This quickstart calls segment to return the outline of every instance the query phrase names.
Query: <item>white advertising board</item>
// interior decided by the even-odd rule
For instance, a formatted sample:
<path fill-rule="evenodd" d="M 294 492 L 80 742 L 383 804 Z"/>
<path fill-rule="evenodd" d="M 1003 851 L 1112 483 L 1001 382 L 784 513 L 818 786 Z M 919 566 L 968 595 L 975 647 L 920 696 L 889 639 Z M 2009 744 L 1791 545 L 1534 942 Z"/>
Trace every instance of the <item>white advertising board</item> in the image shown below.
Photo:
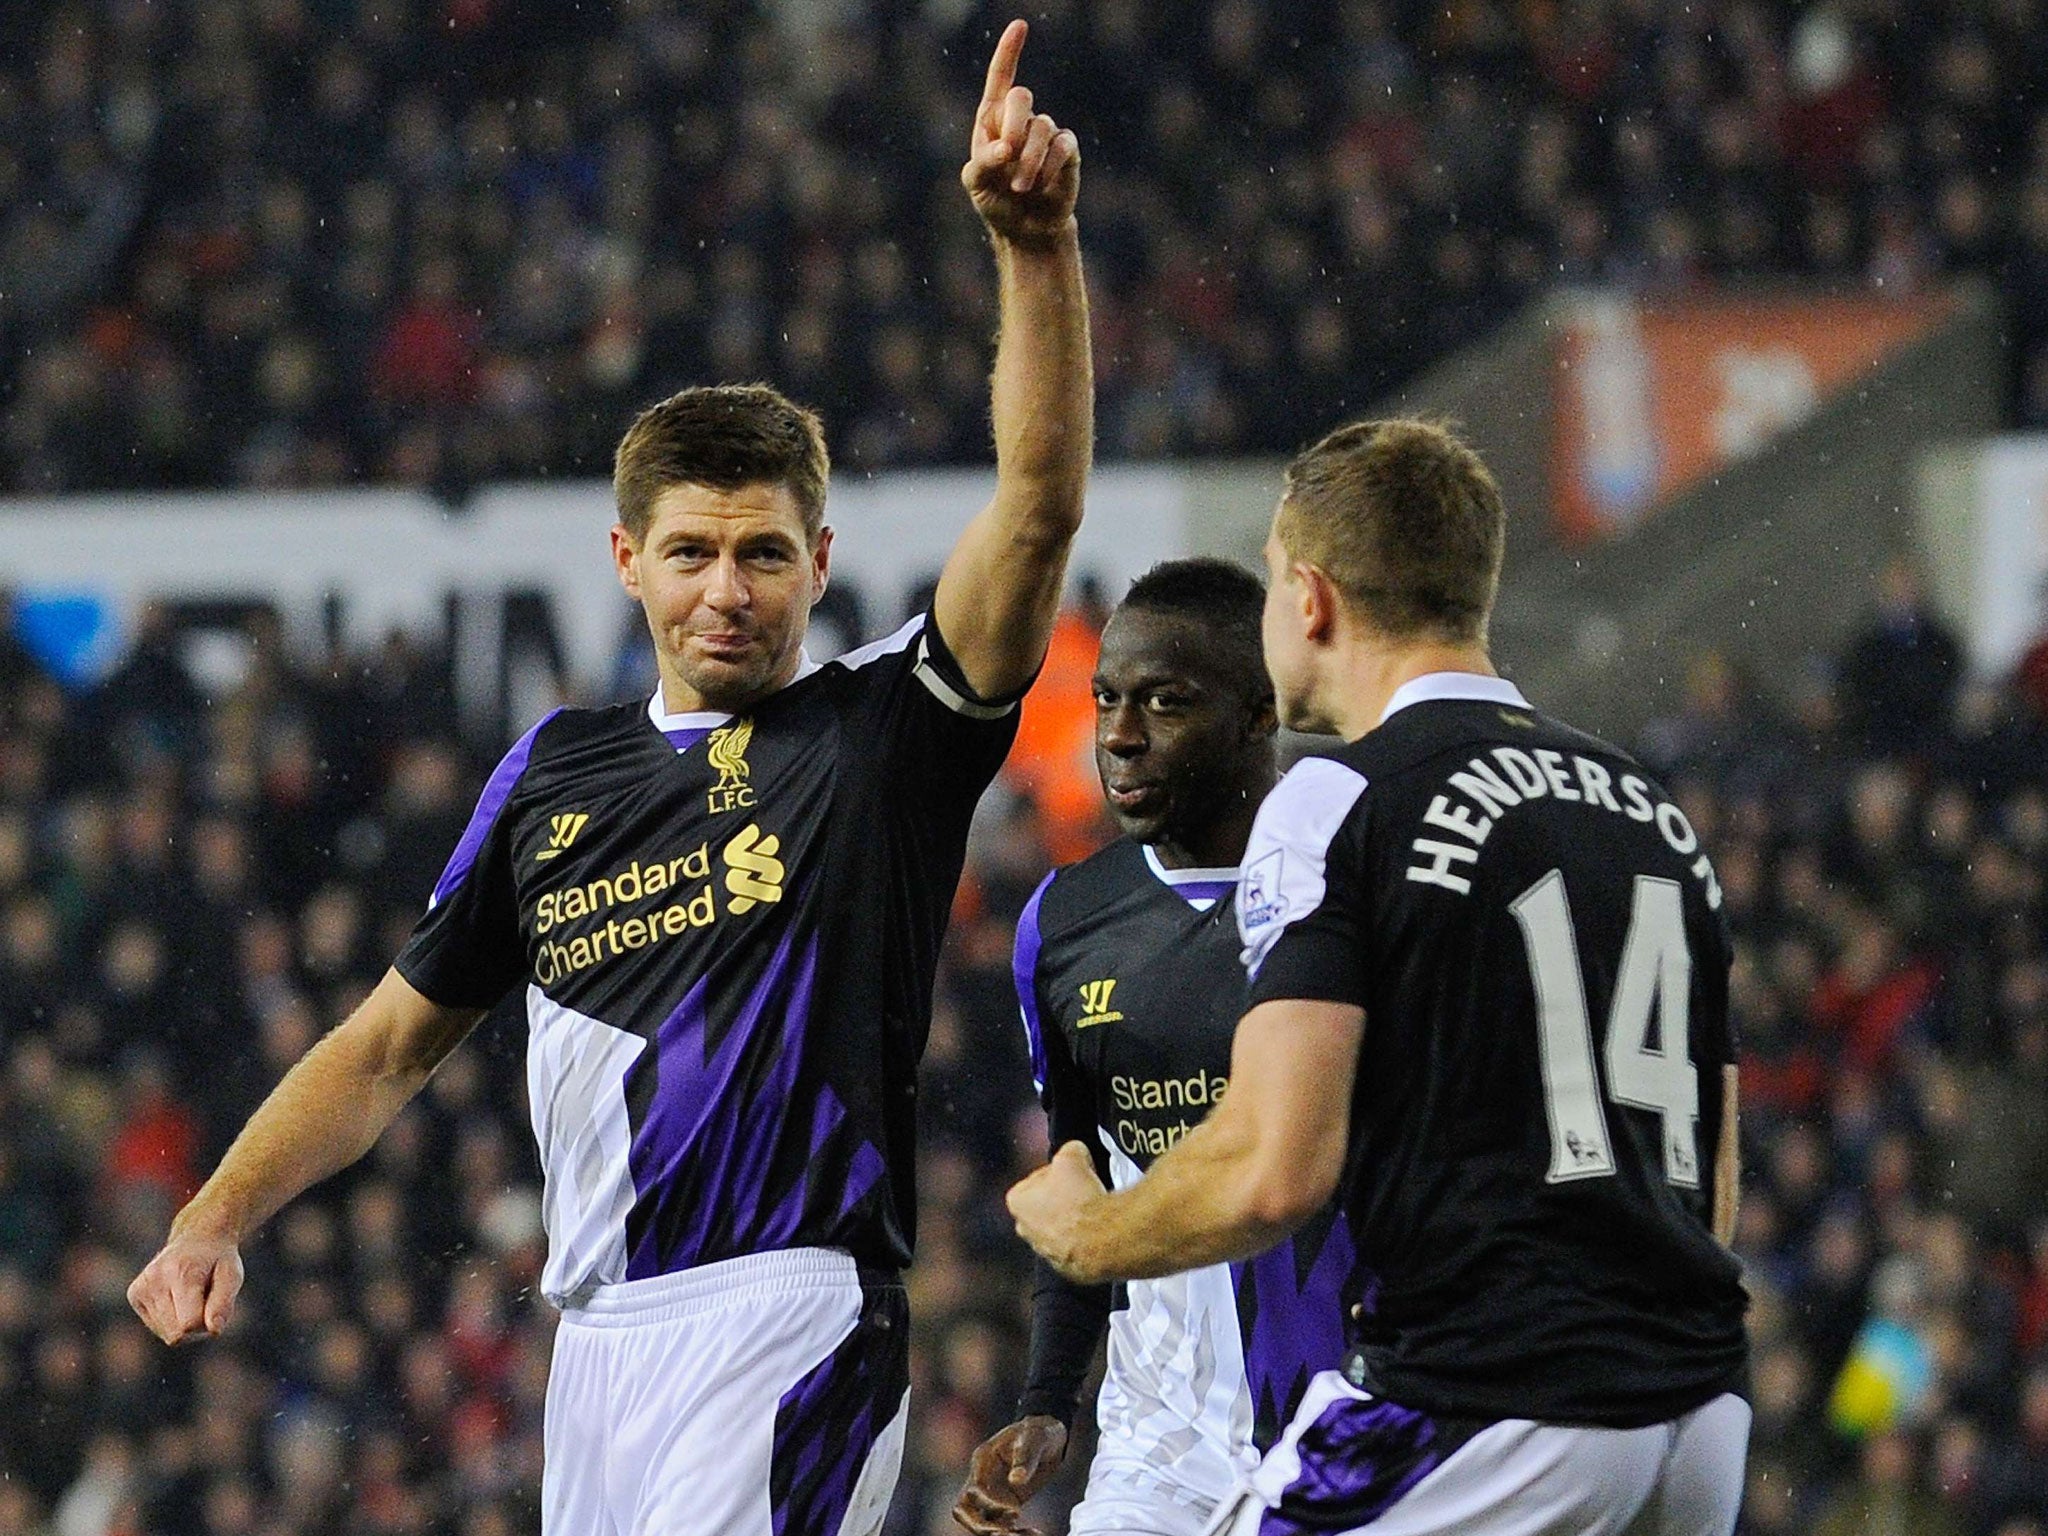
<path fill-rule="evenodd" d="M 1992 678 L 2009 673 L 2035 639 L 2048 630 L 2048 434 L 2010 435 L 1937 447 L 1922 456 L 1916 477 L 1916 527 L 1939 609 L 1964 642 L 1973 671 Z"/>
<path fill-rule="evenodd" d="M 114 496 L 0 502 L 0 586 L 27 600 L 64 596 L 98 604 L 110 620 L 94 649 L 107 662 L 119 654 L 121 632 L 146 600 L 270 602 L 303 644 L 314 645 L 331 605 L 352 645 L 372 643 L 394 627 L 438 634 L 451 595 L 486 601 L 514 589 L 546 593 L 571 671 L 584 680 L 601 682 L 631 615 L 612 568 L 607 542 L 614 511 L 607 483 L 492 487 L 452 515 L 421 492 L 390 491 Z M 859 590 L 867 630 L 869 639 L 899 623 L 908 595 L 935 577 L 960 530 L 986 502 L 994 486 L 992 471 L 934 471 L 835 481 L 826 514 L 835 529 L 834 578 Z M 1188 552 L 1186 472 L 1165 468 L 1115 468 L 1092 477 L 1087 520 L 1070 568 L 1074 577 L 1094 576 L 1112 596 L 1150 564 Z"/>
<path fill-rule="evenodd" d="M 2002 436 L 1985 443 L 1980 450 L 1972 601 L 1967 619 L 1969 648 L 1978 665 L 1993 672 L 2006 672 L 2048 625 L 2048 434 Z"/>

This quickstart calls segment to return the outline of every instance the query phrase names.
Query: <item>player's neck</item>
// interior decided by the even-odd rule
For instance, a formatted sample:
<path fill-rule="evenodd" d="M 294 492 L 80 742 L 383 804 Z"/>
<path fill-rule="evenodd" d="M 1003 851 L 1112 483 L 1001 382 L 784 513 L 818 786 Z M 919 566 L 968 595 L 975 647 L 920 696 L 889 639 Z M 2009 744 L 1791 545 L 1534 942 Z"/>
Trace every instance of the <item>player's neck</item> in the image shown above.
<path fill-rule="evenodd" d="M 1178 831 L 1150 845 L 1160 865 L 1169 870 L 1192 869 L 1232 869 L 1240 865 L 1259 806 L 1275 781 L 1270 774 L 1240 789 L 1238 801 L 1198 828 Z"/>
<path fill-rule="evenodd" d="M 1237 868 L 1245 856 L 1245 844 L 1251 841 L 1251 819 L 1260 807 L 1260 795 L 1246 798 L 1243 812 L 1236 809 L 1203 827 L 1150 844 L 1161 868 Z"/>
<path fill-rule="evenodd" d="M 673 716 L 711 712 L 715 709 L 698 691 L 673 676 L 663 667 L 660 677 L 660 709 L 665 715 Z"/>
<path fill-rule="evenodd" d="M 741 714 L 789 685 L 803 667 L 803 657 L 800 651 L 779 672 L 774 680 L 758 692 L 739 698 L 709 698 L 683 678 L 664 661 L 658 665 L 662 713 L 670 716 L 703 713 Z"/>
<path fill-rule="evenodd" d="M 1344 741 L 1356 741 L 1377 727 L 1395 693 L 1408 682 L 1436 673 L 1466 673 L 1492 677 L 1498 675 L 1483 645 L 1429 641 L 1390 645 L 1381 637 L 1361 636 L 1342 648 L 1334 674 L 1327 715 Z"/>

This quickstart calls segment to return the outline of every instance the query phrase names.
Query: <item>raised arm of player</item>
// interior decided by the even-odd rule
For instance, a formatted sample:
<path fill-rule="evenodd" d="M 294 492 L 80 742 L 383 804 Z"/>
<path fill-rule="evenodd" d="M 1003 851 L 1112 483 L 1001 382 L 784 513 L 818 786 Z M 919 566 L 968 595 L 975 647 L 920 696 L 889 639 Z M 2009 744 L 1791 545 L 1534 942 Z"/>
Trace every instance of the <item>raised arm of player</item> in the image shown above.
<path fill-rule="evenodd" d="M 995 497 L 966 529 L 945 566 L 934 601 L 935 622 L 970 685 L 984 698 L 999 697 L 1025 687 L 1042 661 L 1058 606 L 1068 553 L 1081 521 L 1085 483 L 1092 451 L 1092 380 L 1086 300 L 1074 211 L 1079 181 L 1079 148 L 1075 135 L 1034 109 L 1032 92 L 1014 82 L 1027 30 L 1021 19 L 1007 27 L 991 61 L 961 178 L 994 244 L 1000 294 L 1000 328 L 992 382 L 992 415 L 997 458 Z"/>
<path fill-rule="evenodd" d="M 1159 1158 L 1136 1184 L 1114 1193 L 1105 1192 L 1084 1146 L 1070 1141 L 1049 1164 L 1013 1186 L 1006 1199 L 1020 1236 L 1059 1272 L 1079 1283 L 1156 1277 L 1256 1255 L 1294 1231 L 1327 1203 L 1338 1185 L 1347 1143 L 1350 1099 L 1364 1024 L 1363 1010 L 1352 1004 L 1286 999 L 1259 1004 L 1241 1020 L 1234 1038 L 1229 1092 L 1204 1121 Z"/>
<path fill-rule="evenodd" d="M 329 1033 L 292 1068 L 258 1108 L 205 1185 L 177 1215 L 165 1245 L 129 1286 L 128 1301 L 152 1332 L 170 1345 L 220 1333 L 229 1319 L 244 1276 L 239 1243 L 297 1194 L 360 1158 L 481 1016 L 481 1010 L 442 1007 L 428 1000 L 392 969 L 348 1020 Z"/>

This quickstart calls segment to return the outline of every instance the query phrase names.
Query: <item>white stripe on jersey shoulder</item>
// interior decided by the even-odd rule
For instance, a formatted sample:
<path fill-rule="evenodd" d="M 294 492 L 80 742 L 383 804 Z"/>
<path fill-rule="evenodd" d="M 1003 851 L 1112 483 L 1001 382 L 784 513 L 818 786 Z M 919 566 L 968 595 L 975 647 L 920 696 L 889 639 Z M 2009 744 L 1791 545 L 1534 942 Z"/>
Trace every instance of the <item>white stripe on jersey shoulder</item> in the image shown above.
<path fill-rule="evenodd" d="M 917 658 L 913 671 L 919 682 L 952 712 L 974 719 L 996 719 L 1004 717 L 1017 708 L 1016 702 L 992 705 L 967 697 L 938 672 L 930 661 L 930 640 L 927 631 L 928 614 L 919 613 L 891 635 L 839 656 L 832 664 L 853 669 L 905 650 L 915 641 L 917 648 Z"/>
<path fill-rule="evenodd" d="M 925 613 L 919 613 L 890 635 L 844 653 L 833 660 L 831 664 L 849 669 L 855 669 L 890 655 L 902 652 L 922 633 L 926 619 Z"/>
<path fill-rule="evenodd" d="M 1523 708 L 1532 708 L 1517 686 L 1505 679 L 1490 675 L 1449 671 L 1424 674 L 1401 685 L 1390 697 L 1380 718 L 1381 724 L 1402 709 L 1417 703 L 1446 700 L 1490 702 Z"/>
<path fill-rule="evenodd" d="M 1234 883 L 1239 879 L 1240 871 L 1237 867 L 1170 869 L 1164 866 L 1152 845 L 1142 845 L 1145 859 L 1152 873 L 1163 883 L 1169 886 L 1196 884 Z"/>
<path fill-rule="evenodd" d="M 1302 758 L 1279 782 L 1260 807 L 1250 838 L 1238 890 L 1238 914 L 1244 964 L 1252 976 L 1286 928 L 1319 908 L 1327 889 L 1326 866 L 1329 845 L 1367 787 L 1367 779 L 1349 766 L 1325 757 Z"/>

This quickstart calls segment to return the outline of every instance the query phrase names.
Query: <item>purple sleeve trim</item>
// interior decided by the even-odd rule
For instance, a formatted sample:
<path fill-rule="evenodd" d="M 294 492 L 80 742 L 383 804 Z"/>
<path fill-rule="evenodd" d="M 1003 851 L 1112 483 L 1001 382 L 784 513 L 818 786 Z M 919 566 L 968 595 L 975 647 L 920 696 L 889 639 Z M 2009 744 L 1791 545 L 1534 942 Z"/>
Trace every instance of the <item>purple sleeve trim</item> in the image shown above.
<path fill-rule="evenodd" d="M 435 887 L 429 903 L 430 910 L 452 895 L 472 871 L 488 834 L 526 768 L 538 733 L 561 710 L 557 708 L 543 717 L 514 744 L 489 777 L 471 817 Z"/>
<path fill-rule="evenodd" d="M 1034 1083 L 1042 1096 L 1045 1090 L 1047 1063 L 1042 1022 L 1035 989 L 1036 973 L 1042 942 L 1039 913 L 1043 896 L 1055 877 L 1056 871 L 1044 879 L 1031 896 L 1018 921 L 1013 956 L 1013 976 L 1029 1048 Z"/>

